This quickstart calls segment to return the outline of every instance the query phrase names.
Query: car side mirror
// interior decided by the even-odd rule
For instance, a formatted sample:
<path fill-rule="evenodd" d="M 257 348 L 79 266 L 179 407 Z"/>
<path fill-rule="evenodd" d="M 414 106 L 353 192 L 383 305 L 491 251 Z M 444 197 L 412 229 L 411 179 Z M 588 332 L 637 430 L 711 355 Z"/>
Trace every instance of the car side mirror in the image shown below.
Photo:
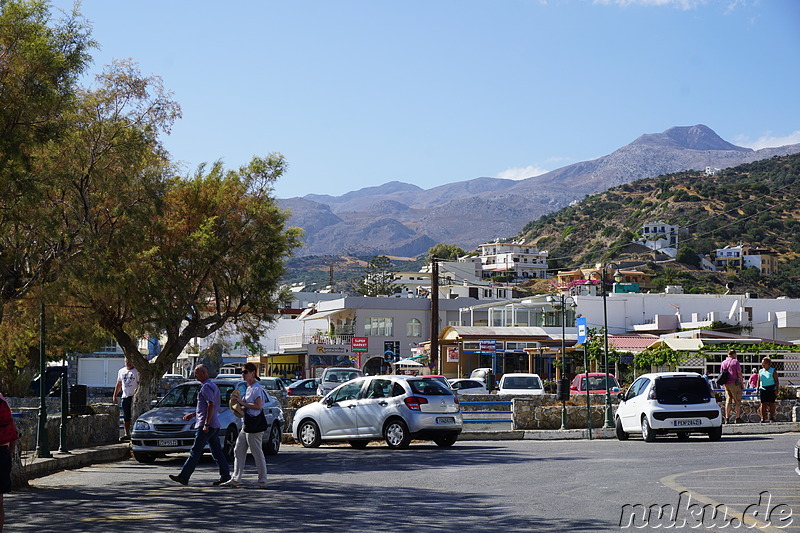
<path fill-rule="evenodd" d="M 616 396 L 618 397 L 620 401 L 625 401 L 625 394 L 622 392 L 621 392 Z"/>
<path fill-rule="evenodd" d="M 328 397 L 324 399 L 323 402 L 326 406 L 327 407 L 332 407 L 334 404 L 335 403 L 331 397 Z"/>
<path fill-rule="evenodd" d="M 157 406 L 158 400 L 151 400 L 150 403 L 150 407 L 153 408 Z"/>
<path fill-rule="evenodd" d="M 573 385 L 571 385 L 569 390 L 576 391 L 578 390 L 577 386 Z"/>

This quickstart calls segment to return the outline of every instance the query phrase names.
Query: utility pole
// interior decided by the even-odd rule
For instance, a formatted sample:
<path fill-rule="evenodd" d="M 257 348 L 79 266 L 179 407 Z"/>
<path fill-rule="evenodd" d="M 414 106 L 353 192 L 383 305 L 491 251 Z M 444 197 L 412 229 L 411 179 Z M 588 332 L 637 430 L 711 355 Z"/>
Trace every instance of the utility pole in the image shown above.
<path fill-rule="evenodd" d="M 46 387 L 46 366 L 45 343 L 45 308 L 43 294 L 40 301 L 40 365 L 39 391 L 40 393 L 40 404 L 38 421 L 37 444 L 37 457 L 42 458 L 48 458 L 52 457 L 49 445 L 47 426 L 47 407 L 46 400 L 48 391 Z"/>
<path fill-rule="evenodd" d="M 430 326 L 430 357 L 431 361 L 436 361 L 438 374 L 443 374 L 442 362 L 438 344 L 439 324 L 439 308 L 438 304 L 439 292 L 439 286 L 438 279 L 439 275 L 437 258 L 435 256 L 431 258 L 431 303 Z"/>
<path fill-rule="evenodd" d="M 334 273 L 334 266 L 332 262 L 329 266 L 329 284 L 331 292 L 332 293 L 333 293 L 334 285 L 334 276 L 333 271 Z"/>

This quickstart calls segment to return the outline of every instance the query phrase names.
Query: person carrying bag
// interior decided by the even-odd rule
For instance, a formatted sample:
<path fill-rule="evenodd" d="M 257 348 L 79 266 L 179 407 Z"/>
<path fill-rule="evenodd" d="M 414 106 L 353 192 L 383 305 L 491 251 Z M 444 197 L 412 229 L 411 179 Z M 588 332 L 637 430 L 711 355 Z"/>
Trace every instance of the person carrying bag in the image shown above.
<path fill-rule="evenodd" d="M 263 433 L 267 428 L 267 421 L 263 411 L 265 394 L 263 389 L 257 381 L 256 367 L 254 363 L 247 362 L 242 369 L 242 377 L 248 386 L 246 392 L 235 401 L 233 395 L 230 401 L 236 403 L 243 408 L 243 423 L 234 448 L 234 467 L 231 479 L 221 485 L 231 487 L 241 487 L 248 447 L 255 460 L 258 473 L 258 487 L 266 489 L 267 468 L 262 446 Z"/>

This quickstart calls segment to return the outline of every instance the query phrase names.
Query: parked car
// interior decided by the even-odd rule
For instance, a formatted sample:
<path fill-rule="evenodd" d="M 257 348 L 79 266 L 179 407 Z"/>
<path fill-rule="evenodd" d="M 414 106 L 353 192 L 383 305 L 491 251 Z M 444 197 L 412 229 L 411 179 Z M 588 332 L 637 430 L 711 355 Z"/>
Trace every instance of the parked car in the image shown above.
<path fill-rule="evenodd" d="M 324 396 L 341 384 L 356 378 L 365 376 L 358 368 L 346 367 L 330 367 L 324 369 L 319 381 L 317 395 Z"/>
<path fill-rule="evenodd" d="M 152 463 L 158 457 L 168 453 L 188 453 L 194 441 L 195 430 L 194 426 L 195 420 L 185 421 L 181 418 L 196 408 L 197 395 L 201 384 L 197 381 L 190 381 L 174 387 L 150 410 L 143 414 L 135 421 L 131 434 L 131 442 L 134 458 L 140 463 Z M 227 457 L 232 458 L 235 443 L 243 421 L 235 415 L 229 407 L 229 398 L 234 389 L 239 389 L 243 395 L 247 387 L 246 381 L 223 378 L 214 378 L 214 383 L 220 388 L 221 406 L 219 414 L 220 426 L 220 440 Z M 283 412 L 278 401 L 267 392 L 263 408 L 269 427 L 263 437 L 263 448 L 266 455 L 275 455 L 279 451 L 284 420 Z"/>
<path fill-rule="evenodd" d="M 470 379 L 474 379 L 482 381 L 486 383 L 488 375 L 492 373 L 492 368 L 477 368 L 472 371 L 470 375 Z"/>
<path fill-rule="evenodd" d="M 488 391 L 484 382 L 479 380 L 462 378 L 463 379 L 453 379 L 449 381 L 450 387 L 453 391 L 460 395 L 467 394 L 488 394 Z"/>
<path fill-rule="evenodd" d="M 458 400 L 452 391 L 436 380 L 414 376 L 401 376 L 387 375 L 358 378 L 341 385 L 319 401 L 300 408 L 294 415 L 292 434 L 304 447 L 317 447 L 324 441 L 346 441 L 355 448 L 365 448 L 370 440 L 384 439 L 389 447 L 395 449 L 406 448 L 412 439 L 432 439 L 439 447 L 448 447 L 454 444 L 462 430 L 463 420 Z"/>
<path fill-rule="evenodd" d="M 287 396 L 313 396 L 317 394 L 318 383 L 316 379 L 311 378 L 307 379 L 302 379 L 291 384 L 287 389 Z"/>
<path fill-rule="evenodd" d="M 609 391 L 615 393 L 619 393 L 619 384 L 616 379 L 612 374 L 596 373 L 580 373 L 574 378 L 571 385 L 571 394 L 606 394 L 608 385 L 610 387 Z"/>
<path fill-rule="evenodd" d="M 258 377 L 258 382 L 263 388 L 271 394 L 281 396 L 279 395 L 285 394 L 285 388 L 284 383 L 282 378 L 276 377 Z"/>
<path fill-rule="evenodd" d="M 421 375 L 418 377 L 434 379 L 440 382 L 447 387 L 450 388 L 450 386 L 449 382 L 445 376 L 441 375 Z"/>
<path fill-rule="evenodd" d="M 535 395 L 540 395 L 544 394 L 544 388 L 541 379 L 537 374 L 523 373 L 506 373 L 501 378 L 499 384 L 499 389 L 498 394 Z"/>
<path fill-rule="evenodd" d="M 615 415 L 616 436 L 620 440 L 626 440 L 631 433 L 641 433 L 645 441 L 652 442 L 658 434 L 675 433 L 681 439 L 689 439 L 690 433 L 705 432 L 711 440 L 720 440 L 722 433 L 722 417 L 720 408 L 706 381 L 700 374 L 688 372 L 664 372 L 641 375 L 625 392 L 619 394 L 620 402 Z"/>
<path fill-rule="evenodd" d="M 800 474 L 800 440 L 797 440 L 799 441 L 795 444 L 794 451 L 794 456 L 797 462 L 797 468 L 796 466 L 795 471 L 799 476 Z"/>

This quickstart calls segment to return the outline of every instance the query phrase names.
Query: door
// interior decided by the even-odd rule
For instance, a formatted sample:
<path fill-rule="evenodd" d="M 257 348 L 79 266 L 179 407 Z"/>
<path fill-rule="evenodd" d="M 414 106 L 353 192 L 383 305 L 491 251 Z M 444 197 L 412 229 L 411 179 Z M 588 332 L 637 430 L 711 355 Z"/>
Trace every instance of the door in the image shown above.
<path fill-rule="evenodd" d="M 643 377 L 636 380 L 630 387 L 625 396 L 625 401 L 620 403 L 617 413 L 622 423 L 623 427 L 626 431 L 635 431 L 641 428 L 640 420 L 640 416 L 646 400 L 644 393 L 650 381 L 648 378 Z"/>
<path fill-rule="evenodd" d="M 392 381 L 386 379 L 374 378 L 370 380 L 365 388 L 362 398 L 358 400 L 358 409 L 359 435 L 366 437 L 382 437 L 382 433 L 383 423 L 390 412 L 393 412 L 393 406 L 397 403 L 392 398 Z"/>
<path fill-rule="evenodd" d="M 359 379 L 341 386 L 326 400 L 319 421 L 320 431 L 323 438 L 333 438 L 354 437 L 358 435 L 358 429 L 357 400 L 365 380 Z"/>

